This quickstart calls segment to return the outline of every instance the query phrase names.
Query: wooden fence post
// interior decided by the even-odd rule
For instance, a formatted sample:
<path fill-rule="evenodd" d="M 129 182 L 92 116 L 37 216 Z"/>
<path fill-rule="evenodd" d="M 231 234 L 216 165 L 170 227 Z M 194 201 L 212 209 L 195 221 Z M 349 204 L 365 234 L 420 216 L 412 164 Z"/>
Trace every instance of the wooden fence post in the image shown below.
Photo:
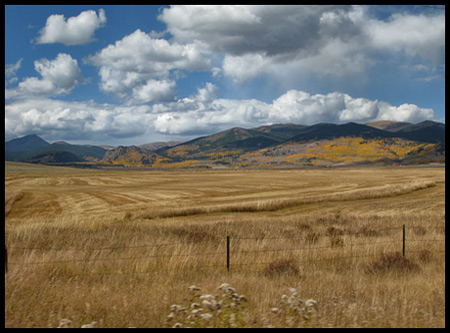
<path fill-rule="evenodd" d="M 403 257 L 405 257 L 405 244 L 406 246 L 405 241 L 405 224 L 403 224 Z"/>
<path fill-rule="evenodd" d="M 231 237 L 227 236 L 227 272 L 229 272 L 230 268 L 230 238 Z"/>

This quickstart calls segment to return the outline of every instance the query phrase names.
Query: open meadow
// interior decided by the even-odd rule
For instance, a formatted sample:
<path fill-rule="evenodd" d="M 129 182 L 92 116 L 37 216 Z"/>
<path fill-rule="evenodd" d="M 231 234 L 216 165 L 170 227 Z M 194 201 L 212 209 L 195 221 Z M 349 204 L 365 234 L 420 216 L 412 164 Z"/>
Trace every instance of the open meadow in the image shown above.
<path fill-rule="evenodd" d="M 109 170 L 91 170 L 5 162 L 5 241 L 8 257 L 8 270 L 5 274 L 5 327 L 79 327 L 83 325 L 99 327 L 445 327 L 445 167 L 400 167 L 269 170 L 177 170 L 171 171 Z"/>

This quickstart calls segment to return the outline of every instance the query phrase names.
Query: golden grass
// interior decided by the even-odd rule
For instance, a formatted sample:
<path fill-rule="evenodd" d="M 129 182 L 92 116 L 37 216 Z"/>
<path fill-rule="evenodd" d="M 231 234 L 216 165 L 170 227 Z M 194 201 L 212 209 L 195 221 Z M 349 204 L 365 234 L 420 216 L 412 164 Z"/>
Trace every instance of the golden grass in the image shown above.
<path fill-rule="evenodd" d="M 43 167 L 5 163 L 5 241 L 8 247 L 9 270 L 5 277 L 5 327 L 58 327 L 63 319 L 70 319 L 66 326 L 75 327 L 93 323 L 97 327 L 172 327 L 178 322 L 184 326 L 208 327 L 445 327 L 445 168 L 373 168 L 232 171 L 101 171 Z M 204 316 L 194 315 L 191 304 L 206 293 L 229 305 L 220 314 L 209 309 L 200 302 Z M 281 295 L 290 295 L 290 288 L 295 288 L 299 299 L 315 299 L 317 306 L 303 318 L 308 309 L 287 307 Z M 223 296 L 217 287 L 227 282 L 248 300 L 231 306 L 233 296 Z M 188 309 L 170 320 L 171 307 L 174 303 Z M 226 266 L 226 236 L 230 236 L 230 273 Z M 406 225 L 406 257 L 402 257 L 402 224 Z M 193 284 L 201 288 L 195 296 L 187 288 Z"/>

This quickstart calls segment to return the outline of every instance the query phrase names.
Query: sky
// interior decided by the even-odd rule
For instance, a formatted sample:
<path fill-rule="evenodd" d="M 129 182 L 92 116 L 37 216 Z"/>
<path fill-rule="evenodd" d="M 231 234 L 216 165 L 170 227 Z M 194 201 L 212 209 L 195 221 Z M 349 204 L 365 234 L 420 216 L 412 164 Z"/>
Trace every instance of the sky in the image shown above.
<path fill-rule="evenodd" d="M 382 120 L 400 121 L 414 123 L 429 120 L 445 123 L 445 11 L 442 5 L 415 6 L 397 5 L 211 5 L 207 6 L 185 5 L 162 6 L 156 5 L 92 5 L 5 5 L 5 141 L 35 133 L 49 142 L 64 141 L 74 144 L 119 145 L 137 145 L 159 141 L 184 141 L 235 127 L 252 128 L 264 125 L 287 123 L 310 125 L 321 123 L 365 123 Z"/>

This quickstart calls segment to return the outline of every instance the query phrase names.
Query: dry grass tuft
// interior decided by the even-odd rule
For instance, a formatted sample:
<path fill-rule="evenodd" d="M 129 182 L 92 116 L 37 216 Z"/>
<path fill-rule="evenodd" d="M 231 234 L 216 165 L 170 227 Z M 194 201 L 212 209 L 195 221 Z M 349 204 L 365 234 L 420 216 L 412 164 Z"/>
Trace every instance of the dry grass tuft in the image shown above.
<path fill-rule="evenodd" d="M 295 260 L 291 259 L 280 259 L 274 261 L 270 263 L 264 268 L 263 273 L 265 276 L 273 278 L 279 277 L 281 275 L 289 275 L 293 276 L 300 277 L 300 272 L 298 268 L 298 264 L 296 264 Z"/>
<path fill-rule="evenodd" d="M 318 242 L 320 238 L 320 233 L 314 232 L 310 232 L 306 235 L 305 240 L 305 242 L 308 244 L 314 244 L 318 243 Z"/>
<path fill-rule="evenodd" d="M 379 259 L 371 263 L 366 269 L 367 272 L 371 274 L 375 274 L 392 272 L 399 273 L 412 273 L 420 271 L 420 267 L 412 261 L 406 258 L 399 252 L 387 254 L 382 254 Z"/>

